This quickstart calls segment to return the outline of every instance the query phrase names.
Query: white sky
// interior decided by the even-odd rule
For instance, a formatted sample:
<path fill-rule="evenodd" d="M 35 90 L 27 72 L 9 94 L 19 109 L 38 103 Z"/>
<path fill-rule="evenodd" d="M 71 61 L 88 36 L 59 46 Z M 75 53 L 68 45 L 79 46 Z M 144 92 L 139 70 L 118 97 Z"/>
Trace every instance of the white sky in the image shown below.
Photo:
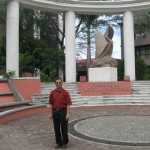
<path fill-rule="evenodd" d="M 112 40 L 113 40 L 113 52 L 112 57 L 115 58 L 121 59 L 121 41 L 120 28 L 116 28 L 118 29 L 114 28 L 114 36 Z"/>

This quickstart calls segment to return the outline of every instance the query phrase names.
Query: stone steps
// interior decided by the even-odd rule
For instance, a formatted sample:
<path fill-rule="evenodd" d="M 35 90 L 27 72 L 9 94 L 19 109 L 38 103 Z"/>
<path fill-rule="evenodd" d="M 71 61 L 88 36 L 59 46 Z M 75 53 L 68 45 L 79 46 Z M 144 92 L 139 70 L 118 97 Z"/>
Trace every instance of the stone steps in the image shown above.
<path fill-rule="evenodd" d="M 149 105 L 150 103 L 150 81 L 134 81 L 132 82 L 131 83 L 131 95 L 127 95 L 113 96 L 115 95 L 109 96 L 81 96 L 80 92 L 77 86 L 77 83 L 65 83 L 64 82 L 63 87 L 69 91 L 73 104 L 73 106 L 87 106 L 112 105 L 136 105 L 134 104 L 141 105 Z M 33 103 L 42 104 L 48 104 L 48 99 L 50 91 L 55 88 L 55 84 L 53 83 L 43 83 L 42 82 L 41 87 L 42 94 L 38 95 L 33 95 L 32 99 Z"/>

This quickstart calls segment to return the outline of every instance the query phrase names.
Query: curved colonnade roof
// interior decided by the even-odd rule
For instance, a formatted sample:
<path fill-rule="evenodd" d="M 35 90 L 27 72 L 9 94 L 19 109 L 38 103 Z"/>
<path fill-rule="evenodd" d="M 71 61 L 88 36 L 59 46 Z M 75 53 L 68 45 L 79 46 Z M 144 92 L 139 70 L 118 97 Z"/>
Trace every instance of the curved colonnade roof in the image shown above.
<path fill-rule="evenodd" d="M 77 13 L 84 14 L 91 14 L 118 13 L 122 13 L 126 11 L 149 11 L 150 9 L 150 0 L 15 0 L 17 1 L 21 4 L 27 7 L 35 8 L 53 11 L 62 12 L 69 11 L 73 11 Z M 5 3 L 10 1 L 12 0 L 0 0 L 0 3 Z"/>

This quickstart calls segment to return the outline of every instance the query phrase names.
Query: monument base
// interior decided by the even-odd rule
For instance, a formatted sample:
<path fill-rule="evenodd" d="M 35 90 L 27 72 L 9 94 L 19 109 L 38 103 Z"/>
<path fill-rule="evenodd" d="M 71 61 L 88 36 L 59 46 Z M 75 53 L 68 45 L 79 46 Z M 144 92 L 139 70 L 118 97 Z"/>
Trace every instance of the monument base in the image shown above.
<path fill-rule="evenodd" d="M 117 68 L 113 67 L 103 67 L 99 68 L 89 68 L 88 73 L 89 82 L 101 82 L 105 81 L 103 82 L 117 81 Z"/>

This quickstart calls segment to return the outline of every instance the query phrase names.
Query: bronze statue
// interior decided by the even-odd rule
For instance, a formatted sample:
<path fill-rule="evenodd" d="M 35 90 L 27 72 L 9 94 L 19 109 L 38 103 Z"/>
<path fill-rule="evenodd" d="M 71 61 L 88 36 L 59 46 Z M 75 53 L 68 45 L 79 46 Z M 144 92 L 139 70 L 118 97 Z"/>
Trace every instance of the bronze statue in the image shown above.
<path fill-rule="evenodd" d="M 116 59 L 115 59 L 111 57 L 113 49 L 113 43 L 112 39 L 114 34 L 114 31 L 112 27 L 110 26 L 108 26 L 108 27 L 104 35 L 104 36 L 98 31 L 95 32 L 95 37 L 96 51 L 96 55 L 95 59 L 90 66 L 91 68 L 98 67 L 115 67 L 117 66 L 117 62 Z"/>

